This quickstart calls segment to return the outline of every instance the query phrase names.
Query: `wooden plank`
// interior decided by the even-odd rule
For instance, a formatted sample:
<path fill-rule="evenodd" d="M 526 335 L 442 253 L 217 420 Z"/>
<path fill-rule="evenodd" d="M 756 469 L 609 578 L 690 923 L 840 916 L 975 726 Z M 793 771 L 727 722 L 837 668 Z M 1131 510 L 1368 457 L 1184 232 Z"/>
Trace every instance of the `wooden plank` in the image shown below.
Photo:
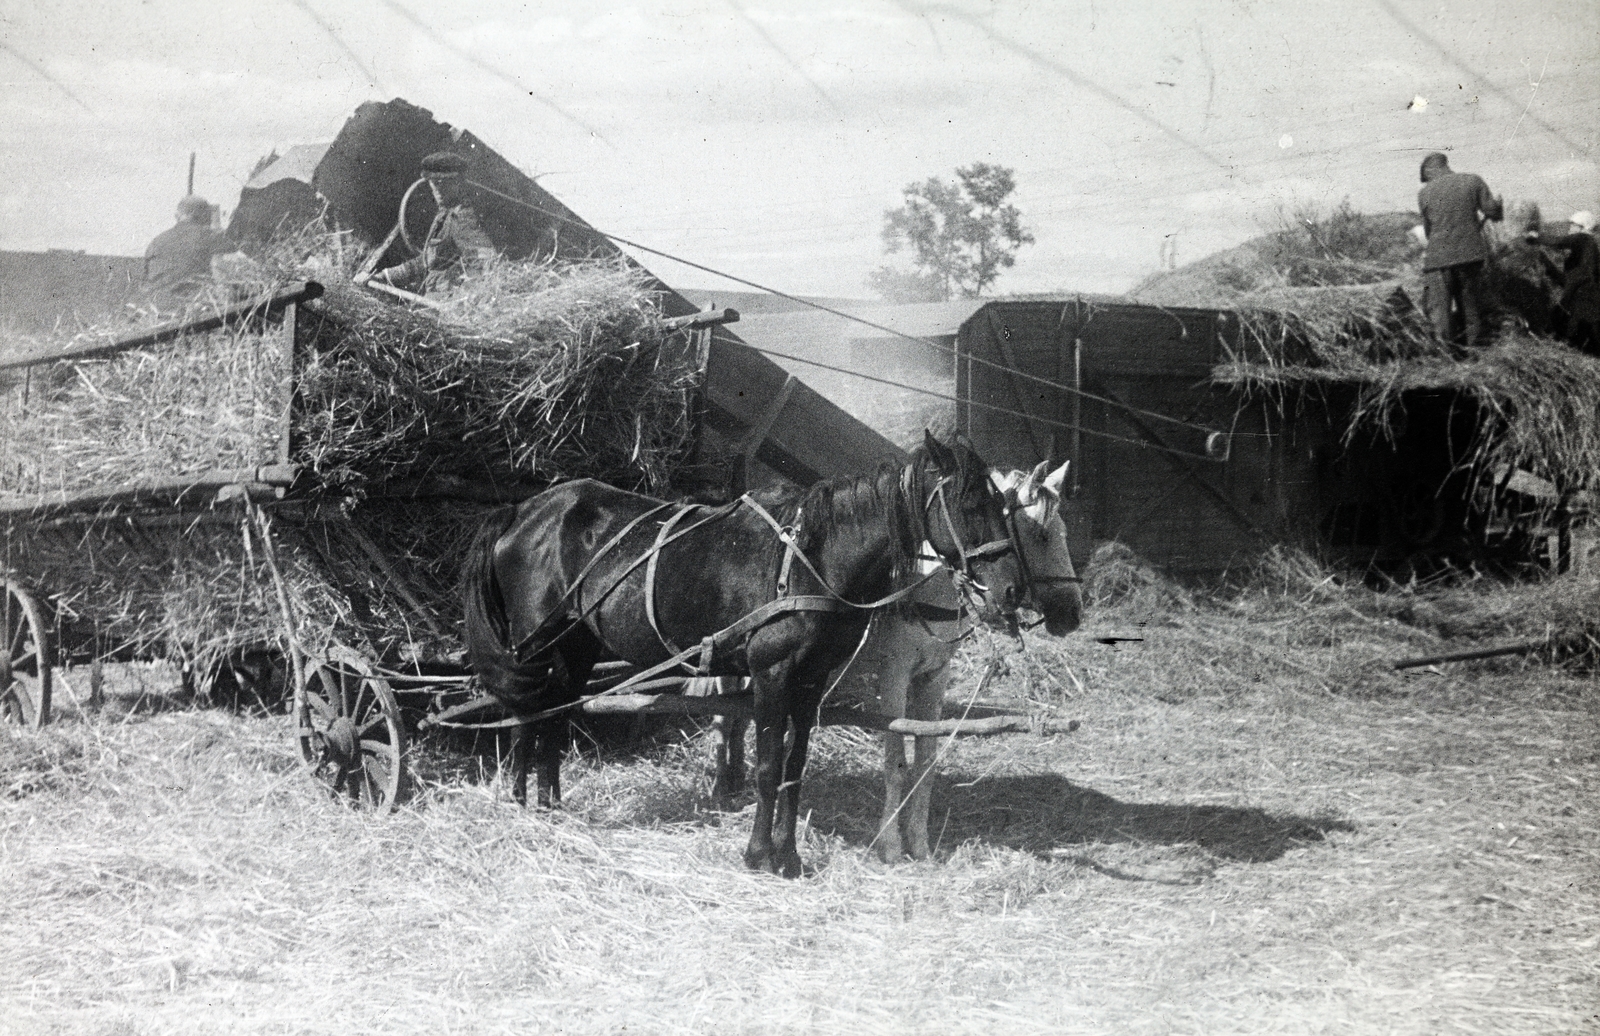
<path fill-rule="evenodd" d="M 1135 413 L 1127 408 L 1117 415 L 1143 438 L 1157 448 L 1170 467 L 1199 486 L 1207 495 L 1220 505 L 1223 511 L 1248 532 L 1265 541 L 1269 538 L 1238 506 L 1230 497 L 1197 472 L 1191 461 L 1172 452 L 1175 448 L 1170 445 Z M 1095 389 L 1098 394 L 1126 408 L 1127 404 L 1102 383 L 1097 383 Z"/>
<path fill-rule="evenodd" d="M 202 333 L 234 324 L 265 317 L 288 305 L 319 298 L 324 292 L 323 286 L 313 280 L 295 284 L 268 298 L 253 300 L 235 305 L 194 320 L 170 322 L 148 330 L 118 337 L 109 342 L 86 343 L 50 353 L 9 358 L 0 361 L 0 371 L 62 361 L 101 359 L 122 352 L 172 341 L 185 335 Z"/>
<path fill-rule="evenodd" d="M 209 471 L 191 475 L 142 480 L 72 492 L 34 495 L 0 494 L 0 514 L 44 513 L 102 506 L 156 504 L 170 506 L 209 502 L 217 492 L 231 486 L 256 487 L 271 490 L 281 489 L 292 484 L 299 470 L 291 466 L 272 465 L 253 468 Z"/>
<path fill-rule="evenodd" d="M 293 444 L 292 440 L 294 385 L 297 355 L 296 351 L 298 303 L 290 303 L 284 307 L 280 335 L 283 367 L 280 373 L 279 394 L 280 411 L 279 422 L 278 462 L 284 466 L 292 462 Z"/>
<path fill-rule="evenodd" d="M 1005 327 L 994 307 L 986 307 L 990 332 L 1011 387 L 1016 409 L 1022 412 L 1029 439 L 1033 445 L 1036 461 L 1048 459 L 1054 451 L 1042 443 L 1053 442 L 1054 436 L 1048 429 L 1042 441 L 1031 400 L 1039 393 L 1038 389 L 1026 389 L 1024 379 L 1019 376 L 1021 369 L 1010 343 L 1010 329 Z"/>
<path fill-rule="evenodd" d="M 795 380 L 787 405 L 775 416 L 755 457 L 789 479 L 804 485 L 825 478 L 868 471 L 884 460 L 903 463 L 906 455 L 886 439 L 833 404 L 803 382 Z M 729 441 L 738 442 L 760 425 L 791 374 L 724 329 L 717 329 L 708 352 L 705 390 L 708 424 Z"/>

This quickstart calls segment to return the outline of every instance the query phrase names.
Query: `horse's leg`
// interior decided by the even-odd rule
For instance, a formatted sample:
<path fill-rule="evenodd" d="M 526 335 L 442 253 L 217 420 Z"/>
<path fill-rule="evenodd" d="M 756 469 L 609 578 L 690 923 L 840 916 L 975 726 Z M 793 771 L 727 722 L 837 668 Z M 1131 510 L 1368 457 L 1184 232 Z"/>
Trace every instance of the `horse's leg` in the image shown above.
<path fill-rule="evenodd" d="M 816 714 L 821 687 L 811 686 L 794 695 L 789 715 L 790 735 L 781 760 L 782 781 L 778 788 L 776 811 L 772 826 L 773 861 L 775 871 L 786 878 L 797 878 L 803 874 L 802 861 L 798 850 L 797 833 L 798 810 L 811 730 Z"/>
<path fill-rule="evenodd" d="M 875 665 L 877 708 L 880 713 L 894 717 L 905 716 L 916 657 L 909 624 L 895 617 L 875 617 L 868 644 L 872 649 L 871 660 Z M 909 777 L 904 736 L 885 731 L 883 738 L 884 750 L 883 773 L 884 787 L 881 820 L 875 839 L 879 856 L 886 863 L 898 862 L 904 851 L 901 833 L 901 820 Z"/>
<path fill-rule="evenodd" d="M 561 799 L 560 772 L 561 759 L 569 739 L 569 720 L 564 714 L 543 720 L 533 726 L 533 765 L 536 781 L 536 805 L 542 809 L 553 809 L 560 806 Z M 523 803 L 526 794 L 524 782 Z"/>
<path fill-rule="evenodd" d="M 770 668 L 753 674 L 757 804 L 750 840 L 743 857 L 750 869 L 781 872 L 782 862 L 775 851 L 773 824 L 785 761 L 785 740 L 790 717 L 790 700 L 793 660 L 785 659 Z"/>
<path fill-rule="evenodd" d="M 561 714 L 541 721 L 534 726 L 535 746 L 533 755 L 536 780 L 536 803 L 539 808 L 552 809 L 559 807 L 562 797 L 560 775 L 561 759 L 570 741 L 570 714 Z M 579 627 L 570 631 L 558 647 L 562 665 L 554 677 L 565 681 L 560 695 L 552 699 L 552 705 L 565 704 L 576 700 L 585 693 L 589 677 L 601 651 L 601 645 L 585 628 Z"/>
<path fill-rule="evenodd" d="M 882 816 L 875 840 L 880 858 L 888 864 L 899 859 L 903 852 L 899 820 L 900 807 L 905 793 L 907 770 L 905 738 L 900 734 L 885 732 L 883 736 L 884 756 L 883 768 L 884 788 Z"/>
<path fill-rule="evenodd" d="M 743 791 L 746 772 L 744 749 L 745 734 L 750 724 L 748 718 L 720 715 L 714 719 L 713 732 L 716 772 L 713 794 L 719 810 L 730 811 L 737 796 Z M 718 694 L 738 693 L 743 680 L 737 677 L 718 677 Z"/>
<path fill-rule="evenodd" d="M 920 736 L 915 739 L 914 761 L 908 774 L 912 786 L 902 813 L 908 852 L 916 860 L 927 859 L 931 854 L 928 838 L 928 821 L 933 774 L 932 770 L 939 738 Z M 923 672 L 913 677 L 908 693 L 907 714 L 910 718 L 932 720 L 942 719 L 943 702 L 948 683 L 948 663 L 950 651 L 942 645 L 937 645 L 938 656 L 928 660 L 938 664 L 931 672 Z"/>
<path fill-rule="evenodd" d="M 528 726 L 519 725 L 511 728 L 511 738 L 509 750 L 509 761 L 511 766 L 512 798 L 518 805 L 527 806 L 527 781 L 530 752 L 534 738 Z"/>

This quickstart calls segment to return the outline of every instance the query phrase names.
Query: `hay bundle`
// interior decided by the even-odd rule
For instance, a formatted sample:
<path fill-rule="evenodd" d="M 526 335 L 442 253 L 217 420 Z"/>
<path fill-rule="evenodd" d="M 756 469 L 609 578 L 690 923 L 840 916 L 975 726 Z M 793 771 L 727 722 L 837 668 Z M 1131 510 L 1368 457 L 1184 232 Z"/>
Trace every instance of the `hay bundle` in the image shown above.
<path fill-rule="evenodd" d="M 324 489 L 356 492 L 370 484 L 451 476 L 499 484 L 536 484 L 586 475 L 631 488 L 665 490 L 690 439 L 690 396 L 697 373 L 691 354 L 662 320 L 642 274 L 616 261 L 565 266 L 504 262 L 443 298 L 443 310 L 413 312 L 338 281 L 303 315 L 296 359 L 292 461 L 312 469 Z M 284 345 L 275 333 L 222 330 L 103 359 L 38 367 L 10 386 L 0 420 L 6 448 L 0 459 L 0 492 L 25 494 L 100 487 L 133 480 L 276 463 L 285 396 Z"/>
<path fill-rule="evenodd" d="M 313 306 L 312 343 L 297 377 L 296 458 L 333 486 L 450 476 L 490 482 L 542 482 L 585 475 L 630 488 L 665 489 L 690 437 L 689 402 L 697 371 L 681 341 L 673 342 L 640 273 L 616 261 L 563 267 L 507 261 L 441 298 L 443 310 L 417 313 L 379 301 L 357 289 L 335 286 Z"/>
<path fill-rule="evenodd" d="M 0 389 L 0 497 L 105 488 L 136 481 L 279 463 L 290 383 L 291 461 L 310 472 L 300 504 L 276 516 L 274 540 L 299 642 L 313 652 L 334 637 L 382 658 L 435 658 L 453 651 L 459 562 L 485 505 L 443 499 L 390 501 L 368 491 L 441 478 L 529 488 L 565 478 L 590 476 L 630 488 L 666 490 L 690 445 L 690 400 L 698 372 L 692 351 L 663 320 L 641 274 L 617 261 L 576 264 L 501 263 L 444 297 L 438 311 L 415 312 L 377 299 L 347 284 L 351 257 L 322 238 L 290 274 L 265 270 L 252 295 L 313 274 L 328 278 L 329 294 L 302 310 L 293 359 L 278 331 L 221 330 L 101 359 L 36 366 Z M 200 670 L 247 649 L 287 646 L 284 621 L 260 536 L 242 512 L 190 514 L 127 512 L 49 518 L 16 513 L 0 522 L 1 565 L 47 593 L 62 619 L 66 642 L 137 656 L 173 656 Z M 128 330 L 100 328 L 99 339 Z"/>

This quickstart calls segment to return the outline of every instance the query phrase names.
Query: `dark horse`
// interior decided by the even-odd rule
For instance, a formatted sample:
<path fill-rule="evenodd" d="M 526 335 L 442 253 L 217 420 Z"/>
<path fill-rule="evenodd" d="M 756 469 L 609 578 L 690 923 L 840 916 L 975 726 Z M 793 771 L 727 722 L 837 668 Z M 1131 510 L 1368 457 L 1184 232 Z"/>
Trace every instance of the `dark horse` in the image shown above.
<path fill-rule="evenodd" d="M 1007 500 L 991 482 L 987 465 L 964 442 L 946 446 L 929 434 L 906 466 L 885 465 L 873 475 L 830 479 L 805 490 L 769 488 L 721 508 L 670 504 L 587 480 L 561 484 L 487 520 L 464 565 L 466 628 L 472 666 L 487 692 L 521 716 L 573 703 L 582 695 L 594 664 L 607 651 L 641 668 L 690 654 L 702 673 L 753 677 L 758 811 L 745 857 L 747 865 L 795 877 L 802 872 L 794 831 L 808 741 L 828 675 L 859 645 L 872 612 L 865 605 L 887 598 L 915 572 L 917 549 L 925 541 L 973 586 L 992 585 L 1012 611 L 1029 597 Z M 565 713 L 517 729 L 512 745 L 513 795 L 524 803 L 531 740 L 540 806 L 559 803 L 559 766 L 568 723 Z"/>

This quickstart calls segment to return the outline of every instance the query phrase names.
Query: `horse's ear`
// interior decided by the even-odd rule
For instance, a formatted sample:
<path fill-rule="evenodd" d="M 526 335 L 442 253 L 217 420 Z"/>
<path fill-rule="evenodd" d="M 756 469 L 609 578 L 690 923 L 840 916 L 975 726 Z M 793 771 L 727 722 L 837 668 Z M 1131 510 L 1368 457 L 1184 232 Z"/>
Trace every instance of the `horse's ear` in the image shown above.
<path fill-rule="evenodd" d="M 934 437 L 931 430 L 925 428 L 925 438 L 924 445 L 930 456 L 941 470 L 949 472 L 955 470 L 957 466 L 957 461 L 954 453 L 951 449 Z"/>
<path fill-rule="evenodd" d="M 1043 487 L 1053 495 L 1059 498 L 1070 466 L 1070 460 L 1065 462 L 1057 469 L 1046 476 L 1043 482 Z"/>

